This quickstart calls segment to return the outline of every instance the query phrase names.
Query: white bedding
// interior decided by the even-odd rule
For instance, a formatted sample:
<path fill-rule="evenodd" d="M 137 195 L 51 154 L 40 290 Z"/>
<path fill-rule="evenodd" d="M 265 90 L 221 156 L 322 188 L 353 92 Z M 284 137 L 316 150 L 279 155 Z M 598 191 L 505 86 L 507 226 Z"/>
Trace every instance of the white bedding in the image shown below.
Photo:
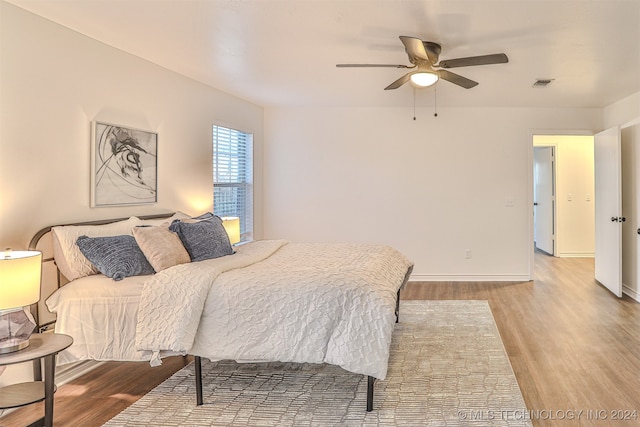
<path fill-rule="evenodd" d="M 59 364 L 65 364 L 82 360 L 90 360 L 109 361 L 113 360 L 128 361 L 150 360 L 151 352 L 137 351 L 135 347 L 135 328 L 139 303 L 143 284 L 150 276 L 136 276 L 117 281 L 100 274 L 77 279 L 68 283 L 51 295 L 45 302 L 50 311 L 58 313 L 55 329 L 57 333 L 64 333 L 73 337 L 74 341 L 71 347 L 59 354 L 57 359 Z"/>
<path fill-rule="evenodd" d="M 60 356 L 61 363 L 84 359 L 111 360 L 150 360 L 153 351 L 166 350 L 202 356 L 213 360 L 228 359 L 242 361 L 271 360 L 336 364 L 352 372 L 385 378 L 394 316 L 396 294 L 411 264 L 406 258 L 390 247 L 375 245 L 274 243 L 278 248 L 263 261 L 257 260 L 239 268 L 227 269 L 229 263 L 243 264 L 242 258 L 250 258 L 257 245 L 270 245 L 264 242 L 239 246 L 237 255 L 198 263 L 173 267 L 153 276 L 132 278 L 117 283 L 102 276 L 80 279 L 64 286 L 46 301 L 50 309 L 58 312 L 56 331 L 74 336 L 74 345 Z M 138 318 L 139 299 L 146 285 L 150 292 L 155 284 L 164 283 L 166 278 L 174 289 L 165 296 L 174 303 L 170 306 L 160 304 L 157 309 L 143 301 L 140 311 L 147 314 Z M 183 303 L 175 298 L 187 290 L 195 290 L 195 295 L 207 295 L 202 304 Z M 196 327 L 190 339 L 189 323 L 195 318 Z M 83 295 L 96 292 L 100 297 L 86 300 Z M 133 348 L 138 320 L 138 349 Z M 155 299 L 164 300 L 158 293 L 148 292 Z M 216 272 L 208 277 L 205 272 L 210 268 Z M 174 331 L 163 335 L 156 331 L 170 331 L 172 326 Z M 164 314 L 162 306 L 171 312 Z"/>

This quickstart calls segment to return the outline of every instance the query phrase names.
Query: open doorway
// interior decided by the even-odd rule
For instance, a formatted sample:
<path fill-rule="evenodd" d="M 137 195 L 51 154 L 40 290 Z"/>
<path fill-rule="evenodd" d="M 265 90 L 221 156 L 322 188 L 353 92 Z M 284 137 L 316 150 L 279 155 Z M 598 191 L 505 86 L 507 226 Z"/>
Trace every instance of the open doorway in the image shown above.
<path fill-rule="evenodd" d="M 594 175 L 594 139 L 592 135 L 551 135 L 533 134 L 533 141 L 533 231 L 534 248 L 556 257 L 593 257 L 595 252 Z"/>

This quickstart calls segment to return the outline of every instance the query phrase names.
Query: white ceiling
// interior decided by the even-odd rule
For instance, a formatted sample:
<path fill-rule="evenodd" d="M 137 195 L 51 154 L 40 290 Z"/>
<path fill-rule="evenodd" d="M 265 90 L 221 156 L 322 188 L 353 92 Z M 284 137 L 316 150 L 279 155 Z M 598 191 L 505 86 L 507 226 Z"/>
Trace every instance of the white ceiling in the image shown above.
<path fill-rule="evenodd" d="M 382 89 L 407 71 L 391 68 L 363 68 L 337 69 L 335 63 L 365 63 L 410 64 L 398 36 L 405 35 L 437 42 L 442 45 L 441 59 L 505 52 L 511 61 L 507 64 L 459 68 L 452 71 L 479 82 L 477 87 L 467 90 L 442 80 L 436 85 L 438 106 L 471 106 L 602 107 L 640 90 L 640 0 L 260 0 L 7 0 L 14 4 L 100 41 L 262 106 L 413 106 L 413 87 L 409 84 L 389 92 Z M 434 88 L 417 90 L 416 104 L 433 105 Z M 554 82 L 544 90 L 531 85 L 539 78 L 554 78 Z"/>

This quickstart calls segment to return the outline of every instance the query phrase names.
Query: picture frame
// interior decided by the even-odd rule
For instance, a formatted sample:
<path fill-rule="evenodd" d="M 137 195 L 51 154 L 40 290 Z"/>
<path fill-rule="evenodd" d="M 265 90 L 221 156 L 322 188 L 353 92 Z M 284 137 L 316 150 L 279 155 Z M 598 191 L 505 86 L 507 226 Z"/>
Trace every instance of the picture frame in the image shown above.
<path fill-rule="evenodd" d="M 101 207 L 149 204 L 157 203 L 157 159 L 158 137 L 157 133 L 93 120 L 91 134 L 91 207 Z"/>

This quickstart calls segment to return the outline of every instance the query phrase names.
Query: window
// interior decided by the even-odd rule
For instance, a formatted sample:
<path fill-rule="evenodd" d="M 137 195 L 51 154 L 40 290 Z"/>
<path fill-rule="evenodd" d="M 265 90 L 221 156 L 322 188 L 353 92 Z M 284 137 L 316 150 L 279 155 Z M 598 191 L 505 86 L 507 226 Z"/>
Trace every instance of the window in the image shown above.
<path fill-rule="evenodd" d="M 214 212 L 217 216 L 224 217 L 231 216 L 240 218 L 240 224 L 241 242 L 251 241 L 253 237 L 253 134 L 215 125 L 213 125 L 213 170 L 214 192 Z"/>

